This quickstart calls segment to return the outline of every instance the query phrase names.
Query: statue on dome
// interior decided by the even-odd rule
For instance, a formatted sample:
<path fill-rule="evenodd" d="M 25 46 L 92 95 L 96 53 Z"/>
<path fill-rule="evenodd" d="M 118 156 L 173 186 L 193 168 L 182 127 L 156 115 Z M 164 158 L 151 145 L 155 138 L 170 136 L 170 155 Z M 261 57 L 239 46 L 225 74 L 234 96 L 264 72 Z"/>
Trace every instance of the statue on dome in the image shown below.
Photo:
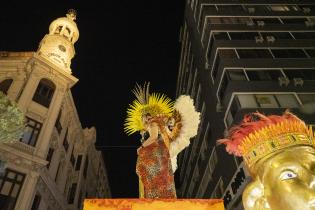
<path fill-rule="evenodd" d="M 304 121 L 288 111 L 281 115 L 271 115 L 267 116 L 258 112 L 246 115 L 240 124 L 231 128 L 224 139 L 217 141 L 226 145 L 226 151 L 237 156 L 242 156 L 246 167 L 253 179 L 251 183 L 247 185 L 243 193 L 243 203 L 245 210 L 315 210 L 315 137 L 311 126 L 306 125 Z"/>
<path fill-rule="evenodd" d="M 137 150 L 138 155 L 136 169 L 139 179 L 139 198 L 176 198 L 176 192 L 173 174 L 177 167 L 177 155 L 190 144 L 190 139 L 197 134 L 198 127 L 200 119 L 200 113 L 196 111 L 192 99 L 188 96 L 182 95 L 174 102 L 164 94 L 154 93 L 149 93 L 149 82 L 142 87 L 138 83 L 133 91 L 136 98 L 129 106 L 125 123 L 125 132 L 129 135 L 138 132 L 142 135 L 141 141 L 142 145 Z"/>

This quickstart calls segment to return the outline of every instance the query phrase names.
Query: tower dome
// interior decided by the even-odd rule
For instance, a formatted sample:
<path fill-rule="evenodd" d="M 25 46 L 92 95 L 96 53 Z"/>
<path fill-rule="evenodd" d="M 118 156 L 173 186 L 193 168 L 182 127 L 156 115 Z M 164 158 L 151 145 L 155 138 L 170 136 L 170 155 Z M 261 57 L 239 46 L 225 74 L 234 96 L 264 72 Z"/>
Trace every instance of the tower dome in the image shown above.
<path fill-rule="evenodd" d="M 45 35 L 45 36 L 40 43 L 38 51 L 37 51 L 39 55 L 49 60 L 63 69 L 71 73 L 70 64 L 71 66 L 71 59 L 74 57 L 75 53 L 74 43 L 78 40 L 79 36 L 79 31 L 75 22 L 76 18 L 76 10 L 70 9 L 66 15 L 66 17 L 62 17 L 55 20 L 50 24 L 49 29 L 49 33 Z"/>

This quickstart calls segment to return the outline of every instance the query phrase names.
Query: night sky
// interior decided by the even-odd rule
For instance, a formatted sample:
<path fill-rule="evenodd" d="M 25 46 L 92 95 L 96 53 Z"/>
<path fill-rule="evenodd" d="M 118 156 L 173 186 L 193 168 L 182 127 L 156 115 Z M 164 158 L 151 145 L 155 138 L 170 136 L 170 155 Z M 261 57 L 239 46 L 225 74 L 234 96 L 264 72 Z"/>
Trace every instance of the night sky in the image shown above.
<path fill-rule="evenodd" d="M 36 51 L 40 41 L 48 31 L 49 24 L 55 19 L 64 16 L 69 8 L 77 9 L 77 23 L 80 33 L 79 41 L 75 44 L 76 55 L 72 61 L 72 70 L 75 77 L 79 78 L 79 82 L 71 89 L 83 128 L 95 126 L 97 130 L 97 141 L 96 146 L 102 150 L 108 172 L 109 181 L 113 197 L 138 197 L 138 180 L 135 172 L 136 156 L 136 149 L 139 145 L 140 135 L 127 136 L 122 130 L 128 104 L 134 99 L 131 91 L 136 82 L 142 84 L 146 81 L 151 81 L 151 91 L 163 92 L 174 100 L 180 53 L 179 32 L 183 21 L 185 0 L 136 1 L 124 0 L 100 1 L 69 1 L 44 1 L 40 4 L 36 4 L 30 1 L 22 1 L 18 3 L 11 1 L 2 2 L 0 6 L 0 51 Z"/>

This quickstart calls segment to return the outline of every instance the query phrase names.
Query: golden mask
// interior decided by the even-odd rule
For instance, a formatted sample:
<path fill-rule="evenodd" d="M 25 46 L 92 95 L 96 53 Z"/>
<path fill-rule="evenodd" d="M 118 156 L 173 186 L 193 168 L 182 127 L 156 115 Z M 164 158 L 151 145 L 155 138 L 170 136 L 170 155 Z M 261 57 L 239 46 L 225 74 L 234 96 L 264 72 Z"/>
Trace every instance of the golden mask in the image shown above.
<path fill-rule="evenodd" d="M 301 119 L 289 112 L 285 112 L 282 116 L 274 115 L 266 116 L 259 113 L 253 113 L 244 117 L 243 121 L 238 125 L 231 129 L 225 139 L 218 140 L 225 145 L 228 152 L 237 156 L 242 156 L 246 166 L 254 181 L 248 185 L 243 193 L 243 202 L 245 210 L 315 210 L 315 136 L 312 127 L 306 125 Z"/>
<path fill-rule="evenodd" d="M 257 168 L 258 168 L 256 176 L 254 177 L 254 181 L 247 186 L 243 194 L 243 202 L 245 210 L 263 210 L 267 209 L 276 210 L 315 210 L 315 148 L 308 146 L 296 146 L 291 148 L 287 148 L 259 162 Z"/>

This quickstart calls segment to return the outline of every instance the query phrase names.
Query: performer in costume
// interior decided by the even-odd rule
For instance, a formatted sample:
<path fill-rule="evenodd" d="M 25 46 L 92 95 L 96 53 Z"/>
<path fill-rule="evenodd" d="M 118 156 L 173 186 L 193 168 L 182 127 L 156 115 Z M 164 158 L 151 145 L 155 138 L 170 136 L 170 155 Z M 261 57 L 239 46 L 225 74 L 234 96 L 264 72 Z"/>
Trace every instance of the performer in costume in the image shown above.
<path fill-rule="evenodd" d="M 127 110 L 127 118 L 125 124 L 125 131 L 128 135 L 139 131 L 143 137 L 141 147 L 137 149 L 138 156 L 136 170 L 139 177 L 139 191 L 140 197 L 147 198 L 176 198 L 176 193 L 173 173 L 174 173 L 177 167 L 176 162 L 176 158 L 179 152 L 189 145 L 190 138 L 196 135 L 199 123 L 199 112 L 196 112 L 193 104 L 193 100 L 188 96 L 180 96 L 174 104 L 166 95 L 154 93 L 150 95 L 149 90 L 149 84 L 146 84 L 142 87 L 137 85 L 133 92 L 136 98 Z"/>
<path fill-rule="evenodd" d="M 254 181 L 248 185 L 243 193 L 243 203 L 245 210 L 315 210 L 315 137 L 311 126 L 307 126 L 301 119 L 287 111 L 282 116 L 274 115 L 265 116 L 259 112 L 246 115 L 240 125 L 231 128 L 225 139 L 218 140 L 225 145 L 228 152 L 237 156 L 242 156 L 244 160 L 245 164 Z"/>

